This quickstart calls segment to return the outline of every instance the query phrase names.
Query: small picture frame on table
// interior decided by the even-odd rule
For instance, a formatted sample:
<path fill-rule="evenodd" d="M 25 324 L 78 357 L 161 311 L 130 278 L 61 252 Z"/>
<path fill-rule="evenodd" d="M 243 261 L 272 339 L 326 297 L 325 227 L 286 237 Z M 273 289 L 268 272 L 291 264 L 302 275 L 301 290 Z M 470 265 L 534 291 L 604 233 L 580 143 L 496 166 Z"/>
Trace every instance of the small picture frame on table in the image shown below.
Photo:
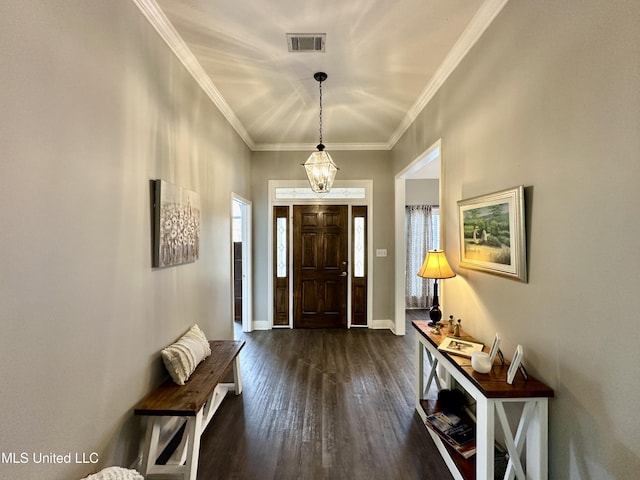
<path fill-rule="evenodd" d="M 490 359 L 492 365 L 496 356 L 500 357 L 501 364 L 504 365 L 504 357 L 500 348 L 501 339 L 497 333 L 496 333 L 489 353 Z"/>
<path fill-rule="evenodd" d="M 523 375 L 525 380 L 529 379 L 528 378 L 526 371 L 522 365 L 523 349 L 522 345 L 518 345 L 515 352 L 512 362 L 509 367 L 507 374 L 507 383 L 512 384 L 515 378 L 517 371 L 520 370 Z"/>
<path fill-rule="evenodd" d="M 438 349 L 454 355 L 462 356 L 467 358 L 471 358 L 471 354 L 475 351 L 482 351 L 484 344 L 466 339 L 462 339 L 457 337 L 447 336 L 443 340 L 439 346 Z"/>

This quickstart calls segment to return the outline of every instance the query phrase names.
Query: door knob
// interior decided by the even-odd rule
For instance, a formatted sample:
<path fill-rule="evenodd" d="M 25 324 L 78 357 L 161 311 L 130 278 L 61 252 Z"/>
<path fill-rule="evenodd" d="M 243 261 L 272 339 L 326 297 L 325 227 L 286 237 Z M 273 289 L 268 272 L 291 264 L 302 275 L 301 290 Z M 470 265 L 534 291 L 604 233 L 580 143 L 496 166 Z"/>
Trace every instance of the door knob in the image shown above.
<path fill-rule="evenodd" d="M 341 275 L 342 277 L 346 277 L 348 274 L 347 272 L 342 272 Z"/>

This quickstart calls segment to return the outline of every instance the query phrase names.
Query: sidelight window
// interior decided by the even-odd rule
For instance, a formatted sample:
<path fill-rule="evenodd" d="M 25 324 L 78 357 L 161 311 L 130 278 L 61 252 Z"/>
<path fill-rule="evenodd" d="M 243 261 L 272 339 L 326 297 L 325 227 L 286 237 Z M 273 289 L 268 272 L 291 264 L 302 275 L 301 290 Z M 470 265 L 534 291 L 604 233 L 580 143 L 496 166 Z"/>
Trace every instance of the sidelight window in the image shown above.
<path fill-rule="evenodd" d="M 367 218 L 368 206 L 353 206 L 352 211 L 352 228 L 353 232 L 352 237 L 352 261 L 353 267 L 351 293 L 351 326 L 367 326 Z"/>
<path fill-rule="evenodd" d="M 273 210 L 273 278 L 274 292 L 273 305 L 274 317 L 273 326 L 288 326 L 289 322 L 289 254 L 290 250 L 289 239 L 289 206 L 275 206 Z"/>
<path fill-rule="evenodd" d="M 288 218 L 280 217 L 276 219 L 276 270 L 278 278 L 283 278 L 287 276 L 287 242 L 288 238 L 287 223 Z"/>
<path fill-rule="evenodd" d="M 365 265 L 366 259 L 365 252 L 366 254 L 365 246 L 366 235 L 365 226 L 365 217 L 361 216 L 354 217 L 354 228 L 353 237 L 354 246 L 353 253 L 354 277 L 361 278 L 365 276 Z"/>

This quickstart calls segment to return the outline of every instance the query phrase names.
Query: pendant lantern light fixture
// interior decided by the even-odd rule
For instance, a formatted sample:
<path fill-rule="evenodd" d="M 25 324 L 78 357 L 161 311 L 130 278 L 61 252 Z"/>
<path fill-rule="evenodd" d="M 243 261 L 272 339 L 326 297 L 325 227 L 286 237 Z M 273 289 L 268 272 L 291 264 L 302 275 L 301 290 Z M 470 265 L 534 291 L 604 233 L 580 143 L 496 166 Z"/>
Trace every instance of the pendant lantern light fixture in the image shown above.
<path fill-rule="evenodd" d="M 338 169 L 332 159 L 328 152 L 324 150 L 322 130 L 322 82 L 327 79 L 327 74 L 323 72 L 318 72 L 314 74 L 314 79 L 319 82 L 319 97 L 320 101 L 319 118 L 319 143 L 317 146 L 318 151 L 314 151 L 309 157 L 303 165 L 305 169 L 312 190 L 317 194 L 325 194 L 329 192 L 333 183 Z"/>

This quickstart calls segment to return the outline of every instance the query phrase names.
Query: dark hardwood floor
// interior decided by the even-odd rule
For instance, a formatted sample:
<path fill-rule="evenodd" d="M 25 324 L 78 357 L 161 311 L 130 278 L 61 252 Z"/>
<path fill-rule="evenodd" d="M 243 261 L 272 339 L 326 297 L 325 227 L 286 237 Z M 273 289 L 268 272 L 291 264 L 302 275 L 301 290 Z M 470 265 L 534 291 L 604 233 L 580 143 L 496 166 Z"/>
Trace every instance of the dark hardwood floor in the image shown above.
<path fill-rule="evenodd" d="M 240 356 L 244 390 L 241 396 L 228 395 L 202 438 L 198 476 L 199 480 L 223 479 L 338 480 L 452 479 L 414 408 L 414 330 L 408 319 L 407 336 L 399 337 L 386 330 L 276 330 L 237 335 L 247 342 Z"/>

